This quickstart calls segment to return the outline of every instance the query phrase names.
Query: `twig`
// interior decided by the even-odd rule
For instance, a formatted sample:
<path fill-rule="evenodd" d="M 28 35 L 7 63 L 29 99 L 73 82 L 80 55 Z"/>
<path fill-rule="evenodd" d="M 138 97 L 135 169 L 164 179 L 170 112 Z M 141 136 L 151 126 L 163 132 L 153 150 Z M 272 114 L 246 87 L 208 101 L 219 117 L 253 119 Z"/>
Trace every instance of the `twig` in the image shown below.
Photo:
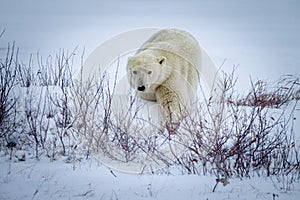
<path fill-rule="evenodd" d="M 1 33 L 0 34 L 0 38 L 3 36 L 6 30 L 7 29 L 3 29 Z"/>

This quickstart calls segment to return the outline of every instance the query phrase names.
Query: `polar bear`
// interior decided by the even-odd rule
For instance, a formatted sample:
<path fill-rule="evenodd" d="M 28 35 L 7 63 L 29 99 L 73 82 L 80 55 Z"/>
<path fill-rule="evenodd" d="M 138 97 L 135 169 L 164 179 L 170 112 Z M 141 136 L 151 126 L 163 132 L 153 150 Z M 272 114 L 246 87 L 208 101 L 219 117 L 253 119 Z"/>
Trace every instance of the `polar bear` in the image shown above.
<path fill-rule="evenodd" d="M 145 100 L 152 101 L 157 101 L 161 106 L 165 124 L 168 131 L 174 131 L 178 128 L 180 121 L 189 113 L 192 104 L 195 100 L 197 90 L 197 86 L 199 82 L 199 73 L 201 70 L 201 49 L 196 39 L 191 35 L 183 30 L 171 29 L 164 29 L 159 31 L 149 38 L 139 49 L 134 56 L 128 58 L 126 72 L 131 87 L 135 89 L 139 97 Z"/>

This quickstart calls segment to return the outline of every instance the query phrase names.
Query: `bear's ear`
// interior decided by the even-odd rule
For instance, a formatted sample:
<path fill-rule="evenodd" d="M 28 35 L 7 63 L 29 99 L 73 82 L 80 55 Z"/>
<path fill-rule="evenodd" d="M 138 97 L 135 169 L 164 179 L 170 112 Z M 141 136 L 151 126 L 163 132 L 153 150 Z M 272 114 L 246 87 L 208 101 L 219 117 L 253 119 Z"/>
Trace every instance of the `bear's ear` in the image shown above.
<path fill-rule="evenodd" d="M 158 61 L 160 65 L 164 64 L 166 62 L 166 58 L 162 56 L 163 57 L 158 58 Z"/>

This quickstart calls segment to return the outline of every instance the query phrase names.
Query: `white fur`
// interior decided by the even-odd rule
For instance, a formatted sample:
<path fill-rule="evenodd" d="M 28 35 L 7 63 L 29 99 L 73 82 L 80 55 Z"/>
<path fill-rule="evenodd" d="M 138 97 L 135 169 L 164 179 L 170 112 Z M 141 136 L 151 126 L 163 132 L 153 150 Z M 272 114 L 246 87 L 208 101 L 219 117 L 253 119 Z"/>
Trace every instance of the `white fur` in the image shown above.
<path fill-rule="evenodd" d="M 199 45 L 195 38 L 185 31 L 173 29 L 165 29 L 156 33 L 142 45 L 139 51 L 132 57 L 128 58 L 127 69 L 127 73 L 130 84 L 134 89 L 144 86 L 146 90 L 142 91 L 137 91 L 139 96 L 143 99 L 153 101 L 157 101 L 162 107 L 163 112 L 167 125 L 171 125 L 173 129 L 185 115 L 189 112 L 191 104 L 195 99 L 201 68 L 201 50 Z"/>

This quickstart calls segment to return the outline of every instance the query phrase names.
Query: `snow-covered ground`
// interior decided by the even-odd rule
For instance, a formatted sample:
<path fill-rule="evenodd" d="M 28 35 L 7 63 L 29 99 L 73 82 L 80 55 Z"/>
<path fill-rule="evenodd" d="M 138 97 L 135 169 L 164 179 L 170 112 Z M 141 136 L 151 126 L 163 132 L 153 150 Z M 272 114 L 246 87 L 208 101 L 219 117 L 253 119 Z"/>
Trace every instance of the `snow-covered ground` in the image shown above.
<path fill-rule="evenodd" d="M 249 77 L 275 81 L 282 75 L 291 74 L 300 77 L 300 62 L 299 58 L 300 46 L 300 3 L 296 0 L 283 1 L 279 0 L 251 1 L 240 1 L 236 0 L 188 1 L 171 0 L 165 1 L 144 1 L 132 0 L 128 1 L 64 0 L 43 1 L 35 0 L 22 1 L 12 0 L 0 0 L 0 34 L 4 28 L 6 30 L 0 40 L 0 53 L 1 57 L 5 54 L 8 42 L 16 41 L 16 45 L 20 47 L 20 59 L 27 63 L 30 55 L 39 51 L 40 56 L 55 55 L 61 47 L 71 51 L 78 45 L 78 55 L 85 49 L 85 56 L 89 55 L 98 45 L 115 35 L 123 32 L 145 27 L 164 28 L 180 28 L 193 34 L 219 67 L 226 58 L 223 70 L 227 72 L 231 72 L 233 65 L 237 65 L 238 87 L 241 93 L 247 92 L 250 85 Z M 11 161 L 1 151 L 0 160 L 0 199 L 132 199 L 267 199 L 299 199 L 300 193 L 300 183 L 293 183 L 291 191 L 283 192 L 279 188 L 284 186 L 264 177 L 252 177 L 248 179 L 230 179 L 227 186 L 218 185 L 214 194 L 212 191 L 216 182 L 214 176 L 181 175 L 178 169 L 168 169 L 169 173 L 165 173 L 153 175 L 133 175 L 110 170 L 93 159 L 79 161 L 74 163 L 65 163 L 67 158 L 61 157 L 56 161 L 52 162 L 47 158 L 43 157 L 39 162 L 27 155 L 26 162 L 17 162 Z M 300 130 L 299 122 L 294 130 Z M 295 117 L 300 118 L 299 110 Z M 300 138 L 299 131 L 295 135 Z"/>
<path fill-rule="evenodd" d="M 74 164 L 62 161 L 49 162 L 49 158 L 38 161 L 30 160 L 26 162 L 11 162 L 1 157 L 0 172 L 0 182 L 1 186 L 0 199 L 21 199 L 25 200 L 30 199 L 92 199 L 127 200 L 156 199 L 193 200 L 197 199 L 220 200 L 227 199 L 242 200 L 252 200 L 257 199 L 262 200 L 269 199 L 298 200 L 300 193 L 300 185 L 295 183 L 292 187 L 293 191 L 282 192 L 275 187 L 281 187 L 278 183 L 274 184 L 270 178 L 254 177 L 242 180 L 238 179 L 230 179 L 228 185 L 224 186 L 220 183 L 217 186 L 215 192 L 211 192 L 216 184 L 215 177 L 208 176 L 186 175 L 180 175 L 177 169 L 170 170 L 175 173 L 158 175 L 136 175 L 116 172 L 98 163 L 94 160 L 85 161 Z"/>

